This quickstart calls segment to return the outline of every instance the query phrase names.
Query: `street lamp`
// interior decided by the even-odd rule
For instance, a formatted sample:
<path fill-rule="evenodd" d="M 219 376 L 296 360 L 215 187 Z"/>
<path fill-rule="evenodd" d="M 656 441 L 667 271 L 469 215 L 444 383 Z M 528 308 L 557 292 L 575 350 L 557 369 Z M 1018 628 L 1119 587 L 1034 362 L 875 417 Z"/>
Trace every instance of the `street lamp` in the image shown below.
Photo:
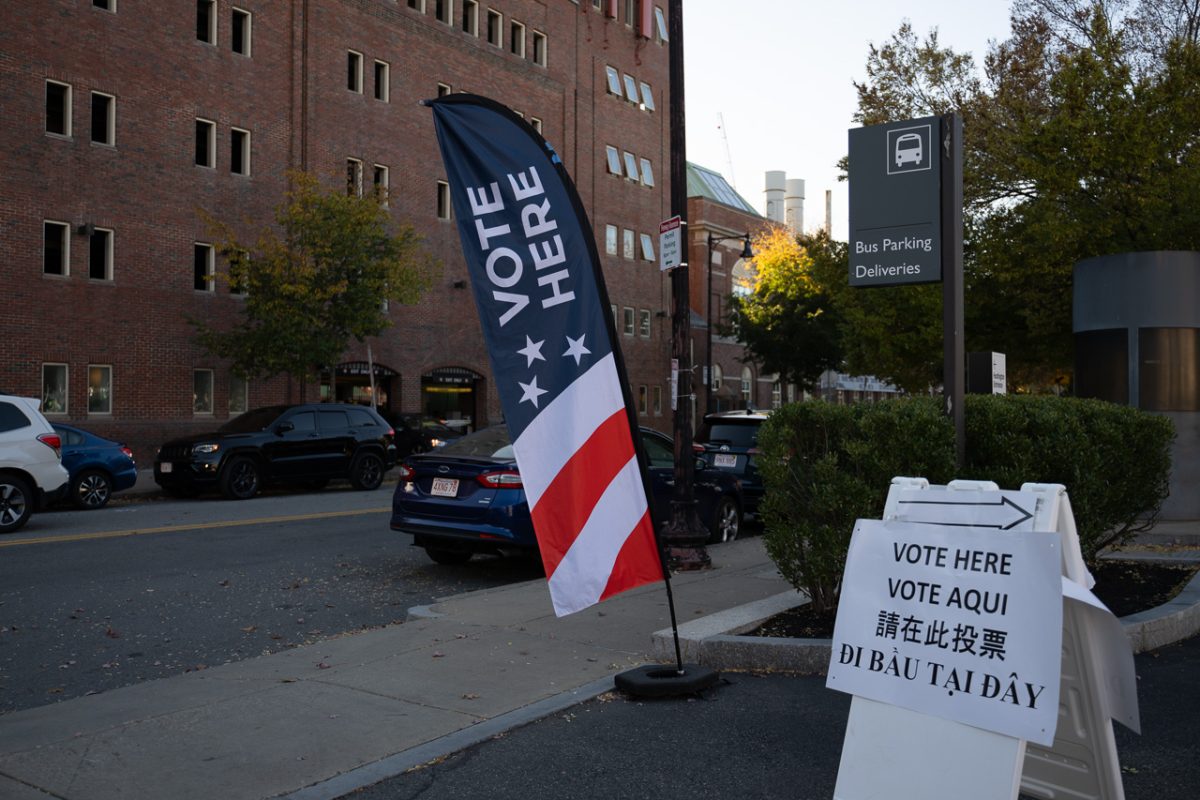
<path fill-rule="evenodd" d="M 748 259 L 753 257 L 749 233 L 725 236 L 714 236 L 710 231 L 707 236 L 707 289 L 706 312 L 707 318 L 706 341 L 706 374 L 705 413 L 711 413 L 713 409 L 713 360 L 712 356 L 713 338 L 713 326 L 712 309 L 713 287 L 712 282 L 714 245 L 727 241 L 743 239 L 744 245 L 740 258 Z"/>

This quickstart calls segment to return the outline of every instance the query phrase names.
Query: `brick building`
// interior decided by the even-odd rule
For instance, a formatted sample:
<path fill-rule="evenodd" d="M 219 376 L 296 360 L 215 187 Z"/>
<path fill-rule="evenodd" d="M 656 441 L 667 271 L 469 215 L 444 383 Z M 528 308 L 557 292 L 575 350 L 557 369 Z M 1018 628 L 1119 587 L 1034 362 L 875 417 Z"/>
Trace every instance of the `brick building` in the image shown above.
<path fill-rule="evenodd" d="M 669 431 L 670 286 L 656 265 L 657 222 L 669 216 L 668 54 L 664 5 L 648 0 L 137 0 L 23 0 L 0 3 L 0 273 L 8 303 L 0 319 L 0 392 L 42 397 L 48 415 L 130 443 L 144 464 L 167 437 L 216 426 L 248 407 L 326 395 L 328 387 L 294 385 L 286 378 L 245 382 L 195 344 L 189 317 L 233 323 L 243 302 L 222 278 L 227 266 L 214 257 L 203 210 L 253 240 L 283 197 L 290 168 L 313 172 L 332 185 L 386 186 L 393 219 L 413 225 L 444 268 L 418 305 L 389 307 L 392 327 L 370 343 L 379 406 L 394 412 L 431 413 L 480 425 L 501 419 L 450 209 L 430 112 L 417 102 L 446 91 L 488 95 L 521 113 L 552 142 L 573 176 L 596 235 L 633 390 L 647 424 Z M 366 345 L 348 350 L 335 380 L 339 399 L 368 400 L 371 386 Z"/>

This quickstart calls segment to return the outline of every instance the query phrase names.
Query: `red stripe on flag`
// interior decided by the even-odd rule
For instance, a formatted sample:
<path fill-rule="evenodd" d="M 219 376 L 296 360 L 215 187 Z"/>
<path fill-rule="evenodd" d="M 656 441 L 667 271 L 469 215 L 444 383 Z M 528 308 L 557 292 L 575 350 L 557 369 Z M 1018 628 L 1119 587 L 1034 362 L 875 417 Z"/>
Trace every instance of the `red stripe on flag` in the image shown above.
<path fill-rule="evenodd" d="M 551 576 L 583 527 L 596 504 L 614 477 L 635 456 L 625 408 L 621 408 L 599 425 L 556 475 L 531 511 L 534 527 L 547 577 Z"/>
<path fill-rule="evenodd" d="M 660 557 L 654 535 L 650 512 L 647 511 L 628 538 L 619 553 L 608 582 L 601 596 L 600 600 L 641 585 L 663 579 Z"/>

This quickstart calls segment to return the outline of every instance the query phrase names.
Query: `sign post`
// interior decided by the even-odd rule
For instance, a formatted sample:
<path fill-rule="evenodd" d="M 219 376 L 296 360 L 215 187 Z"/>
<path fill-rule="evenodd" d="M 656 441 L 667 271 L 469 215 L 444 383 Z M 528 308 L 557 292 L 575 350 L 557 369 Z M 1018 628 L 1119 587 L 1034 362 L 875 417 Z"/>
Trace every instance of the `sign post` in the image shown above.
<path fill-rule="evenodd" d="M 965 466 L 965 419 L 963 412 L 964 377 L 962 247 L 962 128 L 960 116 L 952 113 L 939 117 L 928 117 L 849 130 L 849 209 L 850 213 L 849 284 L 856 287 L 881 287 L 942 282 L 943 286 L 944 357 L 943 364 L 944 410 L 955 422 L 958 466 Z"/>

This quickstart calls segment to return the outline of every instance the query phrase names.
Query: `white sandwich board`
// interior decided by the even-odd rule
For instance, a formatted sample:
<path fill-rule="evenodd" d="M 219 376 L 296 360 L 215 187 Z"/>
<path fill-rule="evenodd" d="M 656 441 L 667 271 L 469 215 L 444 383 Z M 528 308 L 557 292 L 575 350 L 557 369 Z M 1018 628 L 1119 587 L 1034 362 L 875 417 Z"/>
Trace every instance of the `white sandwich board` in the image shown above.
<path fill-rule="evenodd" d="M 1138 731 L 1138 714 L 1131 648 L 1114 616 L 1089 592 L 1094 583 L 1084 564 L 1066 490 L 1059 484 L 1024 484 L 1019 493 L 1002 491 L 992 482 L 956 481 L 942 488 L 919 478 L 895 478 L 890 489 L 883 519 L 967 531 L 987 530 L 1000 537 L 1007 531 L 1029 531 L 1058 535 L 1062 594 L 1061 668 L 1059 677 L 1057 726 L 1051 743 L 1039 745 L 1020 737 L 926 713 L 899 705 L 855 696 L 852 701 L 835 792 L 835 800 L 864 800 L 881 797 L 918 797 L 924 800 L 1016 800 L 1019 794 L 1046 800 L 1124 800 L 1111 720 L 1115 719 Z M 840 657 L 836 642 L 830 668 Z M 842 595 L 854 588 L 846 584 Z"/>

